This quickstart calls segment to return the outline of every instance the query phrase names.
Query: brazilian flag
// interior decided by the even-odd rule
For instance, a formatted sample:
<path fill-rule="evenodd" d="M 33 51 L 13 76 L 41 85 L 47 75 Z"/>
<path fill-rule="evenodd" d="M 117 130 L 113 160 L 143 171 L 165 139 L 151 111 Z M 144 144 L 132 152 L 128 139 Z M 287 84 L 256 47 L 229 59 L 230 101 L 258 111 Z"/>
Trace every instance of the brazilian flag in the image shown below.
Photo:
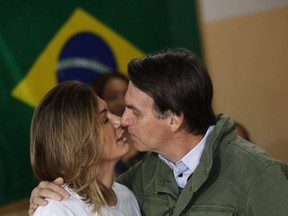
<path fill-rule="evenodd" d="M 120 71 L 126 74 L 126 66 L 130 59 L 142 56 L 146 53 L 168 47 L 184 47 L 194 51 L 201 56 L 201 50 L 195 0 L 134 0 L 111 0 L 107 1 L 97 0 L 0 0 L 0 7 L 0 206 L 25 198 L 30 196 L 31 190 L 37 183 L 33 176 L 30 165 L 29 152 L 29 134 L 32 115 L 35 107 L 47 91 L 58 83 L 68 80 L 79 80 L 89 84 L 96 76 L 107 71 Z"/>

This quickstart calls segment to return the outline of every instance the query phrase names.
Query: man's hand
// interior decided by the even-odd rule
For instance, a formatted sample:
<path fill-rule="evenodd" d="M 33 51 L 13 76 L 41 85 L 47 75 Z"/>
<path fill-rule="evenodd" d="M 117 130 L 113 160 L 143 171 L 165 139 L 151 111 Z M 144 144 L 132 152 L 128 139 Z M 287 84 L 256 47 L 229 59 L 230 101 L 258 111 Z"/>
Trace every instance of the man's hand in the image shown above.
<path fill-rule="evenodd" d="M 53 181 L 54 182 L 41 181 L 37 187 L 33 189 L 30 199 L 30 204 L 28 214 L 31 216 L 33 215 L 36 209 L 39 205 L 41 206 L 45 206 L 49 203 L 48 202 L 45 198 L 50 198 L 59 201 L 70 196 L 70 194 L 60 186 L 64 184 L 64 182 L 63 178 L 58 178 Z"/>

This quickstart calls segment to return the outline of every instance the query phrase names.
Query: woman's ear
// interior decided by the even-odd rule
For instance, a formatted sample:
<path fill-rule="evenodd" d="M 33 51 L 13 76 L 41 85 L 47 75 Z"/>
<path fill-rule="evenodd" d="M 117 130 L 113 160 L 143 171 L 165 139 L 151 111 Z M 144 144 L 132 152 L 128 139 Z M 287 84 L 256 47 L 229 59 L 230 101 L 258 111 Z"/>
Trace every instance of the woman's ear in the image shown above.
<path fill-rule="evenodd" d="M 171 132 L 175 132 L 179 129 L 182 124 L 184 120 L 184 117 L 182 112 L 180 115 L 176 115 L 175 113 L 172 113 L 170 117 L 170 124 Z"/>

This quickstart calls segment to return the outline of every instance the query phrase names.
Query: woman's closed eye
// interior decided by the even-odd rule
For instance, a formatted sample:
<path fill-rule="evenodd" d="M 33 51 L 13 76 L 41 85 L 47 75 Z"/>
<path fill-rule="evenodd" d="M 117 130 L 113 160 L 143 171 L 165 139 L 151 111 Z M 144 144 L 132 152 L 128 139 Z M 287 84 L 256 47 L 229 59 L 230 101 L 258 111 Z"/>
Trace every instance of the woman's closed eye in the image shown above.
<path fill-rule="evenodd" d="M 103 123 L 105 124 L 109 123 L 109 118 L 107 117 L 103 119 Z"/>

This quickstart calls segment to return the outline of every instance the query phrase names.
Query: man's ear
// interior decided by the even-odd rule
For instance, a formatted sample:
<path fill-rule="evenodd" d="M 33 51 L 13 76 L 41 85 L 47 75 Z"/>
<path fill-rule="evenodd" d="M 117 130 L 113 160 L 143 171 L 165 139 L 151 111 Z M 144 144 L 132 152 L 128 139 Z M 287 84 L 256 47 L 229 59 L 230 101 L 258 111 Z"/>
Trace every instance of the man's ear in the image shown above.
<path fill-rule="evenodd" d="M 180 115 L 175 115 L 177 114 L 173 113 L 170 116 L 170 124 L 171 132 L 174 132 L 178 130 L 182 124 L 184 120 L 184 117 L 182 112 Z"/>

